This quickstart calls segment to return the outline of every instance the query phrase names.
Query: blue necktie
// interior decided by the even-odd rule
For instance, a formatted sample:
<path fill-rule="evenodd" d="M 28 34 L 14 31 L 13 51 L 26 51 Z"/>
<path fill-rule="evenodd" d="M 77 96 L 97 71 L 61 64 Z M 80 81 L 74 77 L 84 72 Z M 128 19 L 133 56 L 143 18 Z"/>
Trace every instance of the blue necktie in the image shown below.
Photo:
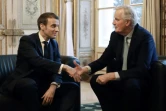
<path fill-rule="evenodd" d="M 44 57 L 49 59 L 49 53 L 48 42 L 44 41 L 43 40 L 44 46 Z"/>
<path fill-rule="evenodd" d="M 129 45 L 128 42 L 129 37 L 125 37 L 124 40 L 124 44 L 123 57 L 123 63 L 122 70 L 127 70 L 127 59 L 129 46 L 127 45 Z"/>

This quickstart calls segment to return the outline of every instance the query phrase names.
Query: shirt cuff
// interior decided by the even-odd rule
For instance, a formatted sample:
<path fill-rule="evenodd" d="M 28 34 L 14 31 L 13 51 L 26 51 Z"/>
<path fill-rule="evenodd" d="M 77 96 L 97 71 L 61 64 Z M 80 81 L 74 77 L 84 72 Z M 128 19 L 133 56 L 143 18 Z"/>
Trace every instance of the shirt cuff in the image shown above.
<path fill-rule="evenodd" d="M 115 74 L 115 78 L 116 80 L 120 80 L 120 77 L 118 72 L 114 72 Z"/>
<path fill-rule="evenodd" d="M 88 69 L 88 74 L 87 72 L 88 76 L 91 72 L 91 67 L 89 66 L 84 66 Z"/>
<path fill-rule="evenodd" d="M 63 64 L 62 63 L 59 69 L 58 74 L 61 74 L 63 66 L 65 65 Z"/>
<path fill-rule="evenodd" d="M 55 82 L 52 82 L 51 85 L 56 85 L 58 89 L 60 86 L 60 84 Z"/>

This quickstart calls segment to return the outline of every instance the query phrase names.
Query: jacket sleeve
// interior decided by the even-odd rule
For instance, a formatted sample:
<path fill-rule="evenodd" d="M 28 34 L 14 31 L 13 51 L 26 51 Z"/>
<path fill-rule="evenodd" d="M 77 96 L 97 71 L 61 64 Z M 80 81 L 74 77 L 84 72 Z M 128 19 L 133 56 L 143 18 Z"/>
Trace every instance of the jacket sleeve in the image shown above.
<path fill-rule="evenodd" d="M 91 74 L 95 73 L 95 72 L 100 70 L 107 66 L 108 62 L 109 62 L 115 57 L 115 53 L 113 47 L 116 47 L 114 46 L 116 41 L 116 37 L 113 35 L 115 34 L 114 31 L 111 35 L 109 43 L 107 47 L 103 53 L 100 58 L 95 61 L 94 61 L 88 65 L 91 67 Z"/>

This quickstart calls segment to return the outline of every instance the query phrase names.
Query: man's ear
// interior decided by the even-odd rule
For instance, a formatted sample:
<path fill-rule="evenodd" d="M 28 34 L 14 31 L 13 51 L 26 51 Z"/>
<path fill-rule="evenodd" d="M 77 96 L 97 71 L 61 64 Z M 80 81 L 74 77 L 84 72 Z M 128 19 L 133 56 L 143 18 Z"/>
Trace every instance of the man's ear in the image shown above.
<path fill-rule="evenodd" d="M 126 20 L 126 26 L 130 26 L 131 24 L 131 20 Z"/>
<path fill-rule="evenodd" d="M 41 30 L 44 29 L 45 26 L 42 22 L 40 25 Z"/>

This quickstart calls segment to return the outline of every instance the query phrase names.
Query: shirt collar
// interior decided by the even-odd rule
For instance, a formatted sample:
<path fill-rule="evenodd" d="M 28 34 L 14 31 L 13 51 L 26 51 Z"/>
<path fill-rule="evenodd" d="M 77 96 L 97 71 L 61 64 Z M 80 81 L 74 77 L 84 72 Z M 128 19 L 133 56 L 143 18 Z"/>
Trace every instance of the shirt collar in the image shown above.
<path fill-rule="evenodd" d="M 134 29 L 133 28 L 129 34 L 124 37 L 127 37 L 132 38 L 133 33 Z"/>
<path fill-rule="evenodd" d="M 45 41 L 43 37 L 40 33 L 39 31 L 38 35 L 41 43 L 43 43 Z M 49 43 L 50 42 L 50 38 L 47 42 Z"/>

